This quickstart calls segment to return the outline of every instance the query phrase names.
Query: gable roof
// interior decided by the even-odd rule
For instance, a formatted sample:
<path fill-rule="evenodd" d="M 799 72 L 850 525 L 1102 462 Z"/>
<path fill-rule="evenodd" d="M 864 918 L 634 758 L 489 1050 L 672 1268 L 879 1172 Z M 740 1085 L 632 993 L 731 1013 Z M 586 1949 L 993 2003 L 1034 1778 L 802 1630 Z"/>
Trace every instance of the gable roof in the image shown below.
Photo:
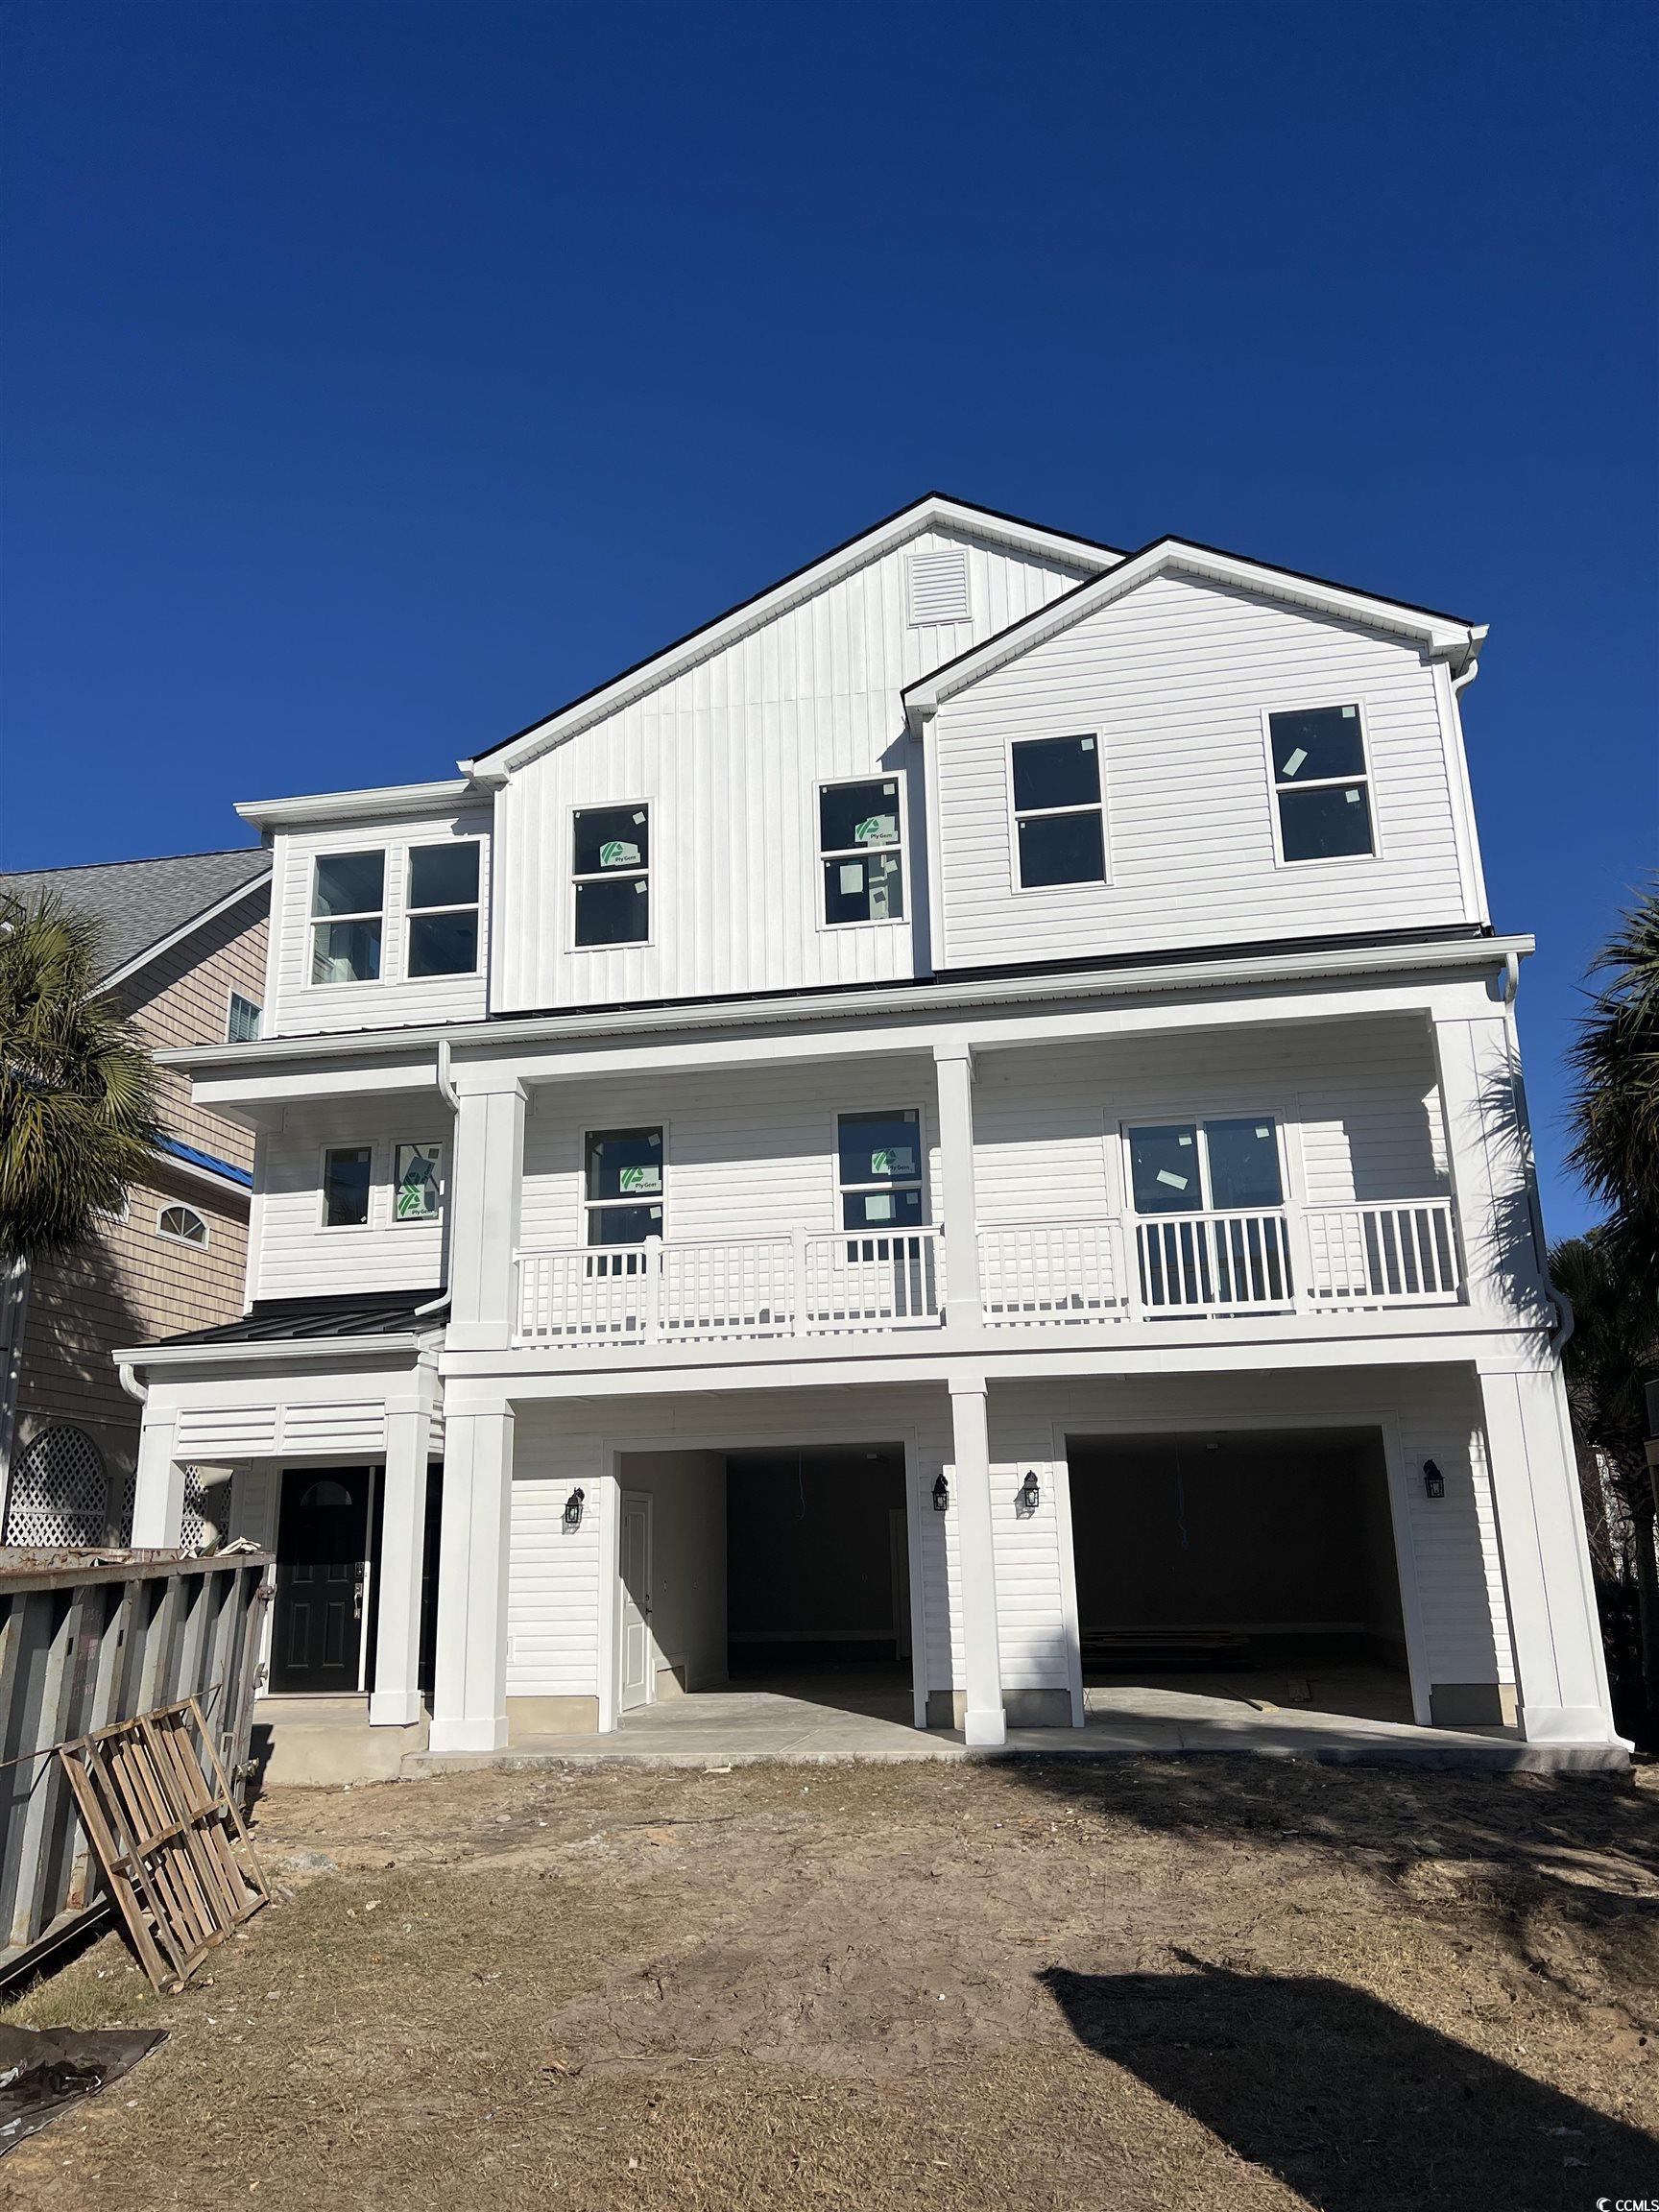
<path fill-rule="evenodd" d="M 98 922 L 103 931 L 104 987 L 119 980 L 169 944 L 270 878 L 271 858 L 262 848 L 253 848 L 58 869 L 0 874 L 0 889 L 31 902 L 49 892 L 60 898 L 64 905 Z"/>
<path fill-rule="evenodd" d="M 847 574 L 928 530 L 942 525 L 1098 572 L 1123 560 L 1119 550 L 935 492 L 928 493 L 628 668 L 461 764 L 462 773 L 493 783 L 563 737 L 672 678 L 677 673 Z"/>
<path fill-rule="evenodd" d="M 1184 574 L 1264 595 L 1324 614 L 1419 640 L 1434 659 L 1445 659 L 1457 674 L 1474 659 L 1486 636 L 1486 626 L 1190 541 L 1166 536 L 1138 550 L 1102 574 L 1093 577 L 906 687 L 903 697 L 910 714 L 926 716 L 950 697 L 1161 574 Z"/>

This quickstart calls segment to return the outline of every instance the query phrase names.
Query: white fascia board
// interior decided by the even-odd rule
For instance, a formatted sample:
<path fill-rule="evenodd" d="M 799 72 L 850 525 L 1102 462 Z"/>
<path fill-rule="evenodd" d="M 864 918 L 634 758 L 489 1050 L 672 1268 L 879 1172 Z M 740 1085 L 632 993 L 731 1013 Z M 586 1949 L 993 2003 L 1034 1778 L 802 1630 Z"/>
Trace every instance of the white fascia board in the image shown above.
<path fill-rule="evenodd" d="M 273 871 L 268 863 L 261 872 L 156 942 L 102 979 L 100 990 L 109 990 L 129 979 L 149 964 L 172 950 L 196 931 L 205 926 L 261 889 L 269 886 Z"/>
<path fill-rule="evenodd" d="M 445 781 L 240 803 L 234 808 L 239 817 L 268 833 L 274 830 L 322 827 L 359 820 L 392 820 L 455 809 L 470 798 L 484 804 L 486 796 L 466 776 Z"/>
<path fill-rule="evenodd" d="M 1178 996 L 1229 989 L 1254 992 L 1371 977 L 1479 976 L 1531 954 L 1535 942 L 1530 935 L 1508 935 L 1222 958 L 1136 967 L 925 983 L 910 989 L 862 989 L 712 1003 L 688 1000 L 650 1009 L 499 1019 L 429 1029 L 295 1037 L 232 1046 L 182 1047 L 156 1054 L 158 1062 L 204 1078 L 244 1079 L 250 1085 L 291 1069 L 331 1069 L 340 1089 L 338 1062 L 404 1056 L 384 1088 L 437 1086 L 436 1046 L 446 1042 L 453 1053 L 508 1061 L 527 1046 L 685 1038 L 698 1032 L 904 1021 L 923 1025 L 1002 1006 L 1035 1009 L 1093 999 Z M 432 1062 L 415 1064 L 413 1055 L 431 1052 Z M 368 1065 L 352 1074 L 371 1080 Z"/>
<path fill-rule="evenodd" d="M 155 1155 L 162 1172 L 170 1171 L 211 1190 L 220 1197 L 236 1197 L 245 1208 L 251 1204 L 252 1193 L 251 1186 L 192 1162 L 180 1159 L 171 1153 L 163 1151 Z"/>
<path fill-rule="evenodd" d="M 521 733 L 483 757 L 460 761 L 461 772 L 482 783 L 500 784 L 515 771 L 542 752 L 665 683 L 800 602 L 814 595 L 928 529 L 943 527 L 1093 571 L 1108 570 L 1124 558 L 1120 552 L 932 494 L 805 567 Z"/>
<path fill-rule="evenodd" d="M 925 720 L 949 699 L 1154 578 L 1165 573 L 1188 574 L 1422 641 L 1433 659 L 1445 659 L 1458 672 L 1478 652 L 1487 634 L 1486 626 L 1462 623 L 1448 617 L 1176 540 L 1164 540 L 1071 590 L 906 688 L 903 699 L 913 722 Z"/>

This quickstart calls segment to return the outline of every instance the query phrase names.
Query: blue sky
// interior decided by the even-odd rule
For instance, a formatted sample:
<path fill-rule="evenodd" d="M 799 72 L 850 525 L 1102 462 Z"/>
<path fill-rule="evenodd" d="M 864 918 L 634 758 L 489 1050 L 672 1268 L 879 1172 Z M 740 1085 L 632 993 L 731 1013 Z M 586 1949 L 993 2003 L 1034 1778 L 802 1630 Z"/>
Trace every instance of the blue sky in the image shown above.
<path fill-rule="evenodd" d="M 1655 186 L 1649 138 L 1659 83 L 1659 11 L 1640 5 L 889 6 L 263 5 L 11 0 L 3 17 L 7 213 L 0 865 L 37 867 L 244 842 L 235 799 L 449 774 L 453 764 L 931 486 L 1129 547 L 1172 531 L 1490 621 L 1493 638 L 1465 711 L 1496 921 L 1540 936 L 1520 1001 L 1552 1235 L 1583 1225 L 1583 1200 L 1560 1172 L 1561 1056 L 1586 959 L 1659 847 Z"/>

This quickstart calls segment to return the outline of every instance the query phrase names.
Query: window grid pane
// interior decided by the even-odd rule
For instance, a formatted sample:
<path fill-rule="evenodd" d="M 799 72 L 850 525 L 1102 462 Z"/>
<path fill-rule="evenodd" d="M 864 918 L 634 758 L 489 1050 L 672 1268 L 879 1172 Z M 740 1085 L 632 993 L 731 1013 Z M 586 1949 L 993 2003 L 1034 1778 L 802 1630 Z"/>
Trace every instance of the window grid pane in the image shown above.
<path fill-rule="evenodd" d="M 479 896 L 479 846 L 475 840 L 453 845 L 412 848 L 409 856 L 409 905 L 412 911 L 477 906 Z"/>
<path fill-rule="evenodd" d="M 331 1227 L 366 1225 L 369 1217 L 372 1156 L 370 1146 L 332 1148 L 325 1153 L 324 1179 L 325 1224 Z"/>
<path fill-rule="evenodd" d="M 1019 814 L 1061 808 L 1100 805 L 1101 794 L 1096 738 L 1090 736 L 1022 740 L 1012 746 L 1012 763 L 1015 807 Z"/>

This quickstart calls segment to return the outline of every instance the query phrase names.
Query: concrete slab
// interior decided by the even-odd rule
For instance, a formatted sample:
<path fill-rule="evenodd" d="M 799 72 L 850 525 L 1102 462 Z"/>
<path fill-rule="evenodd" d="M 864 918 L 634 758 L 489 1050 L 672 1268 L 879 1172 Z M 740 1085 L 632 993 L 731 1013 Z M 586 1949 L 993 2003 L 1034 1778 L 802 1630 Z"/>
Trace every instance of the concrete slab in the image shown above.
<path fill-rule="evenodd" d="M 425 1750 L 430 1731 L 426 1718 L 408 1727 L 370 1726 L 366 1697 L 277 1696 L 257 1699 L 253 1710 L 251 1753 L 261 1787 L 323 1787 L 399 1776 L 406 1759 Z"/>
<path fill-rule="evenodd" d="M 1140 1685 L 1090 1689 L 1084 1728 L 1011 1730 L 1006 1745 L 995 1751 L 969 1748 L 958 1731 L 915 1729 L 906 1698 L 867 1694 L 860 1711 L 856 1687 L 842 1679 L 825 1688 L 837 1703 L 814 1701 L 805 1681 L 784 1690 L 743 1688 L 697 1692 L 629 1714 L 612 1737 L 538 1735 L 494 1755 L 436 1756 L 421 1752 L 403 1762 L 410 1776 L 470 1767 L 529 1768 L 545 1766 L 704 1767 L 771 1761 L 819 1764 L 859 1760 L 890 1762 L 1022 1758 L 1092 1759 L 1130 1756 L 1232 1755 L 1503 1771 L 1620 1769 L 1629 1762 L 1622 1746 L 1527 1744 L 1503 1730 L 1432 1730 L 1396 1719 L 1306 1708 L 1262 1710 L 1242 1695 L 1226 1695 L 1184 1682 L 1180 1690 Z"/>

